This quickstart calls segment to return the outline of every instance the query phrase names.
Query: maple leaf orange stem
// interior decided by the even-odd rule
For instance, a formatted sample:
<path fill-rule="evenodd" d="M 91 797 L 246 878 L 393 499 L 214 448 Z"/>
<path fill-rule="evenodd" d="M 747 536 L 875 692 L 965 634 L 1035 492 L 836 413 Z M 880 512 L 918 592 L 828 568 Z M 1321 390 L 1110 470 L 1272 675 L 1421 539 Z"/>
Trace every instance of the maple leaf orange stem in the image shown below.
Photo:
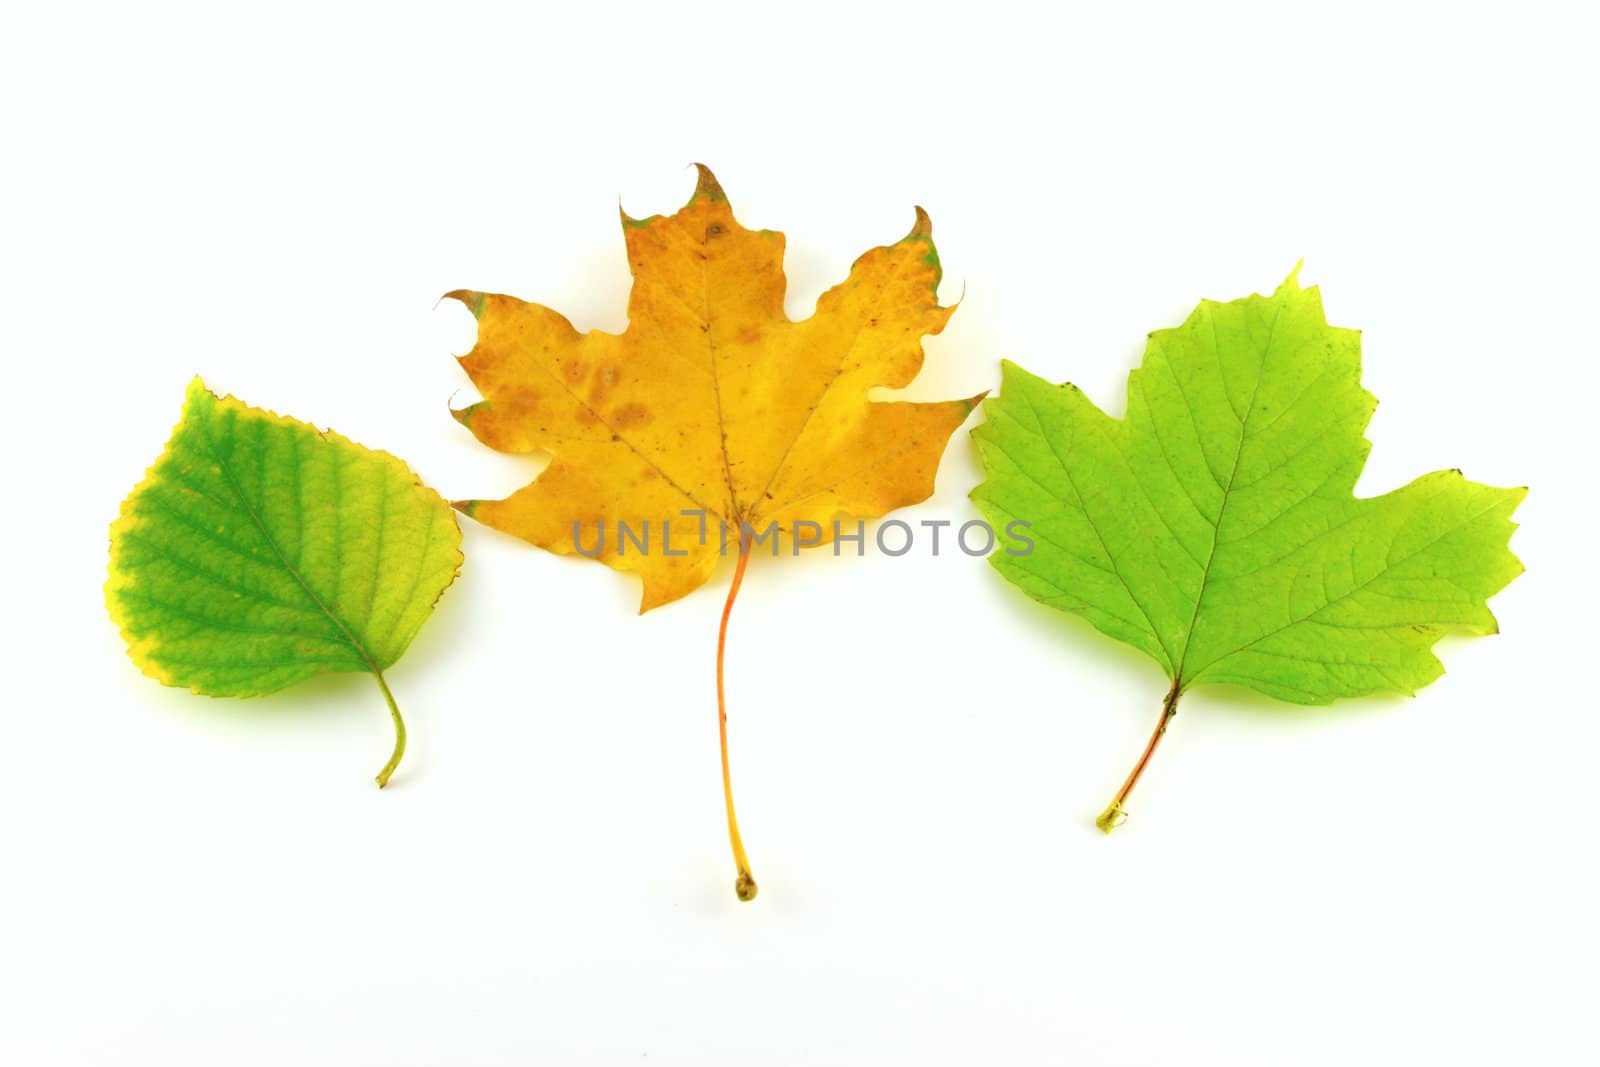
<path fill-rule="evenodd" d="M 1096 826 L 1103 832 L 1108 834 L 1127 819 L 1124 804 L 1140 778 L 1166 732 L 1170 721 L 1176 713 L 1180 690 L 1178 681 L 1174 681 L 1163 702 L 1159 720 L 1142 754 L 1114 799 L 1096 820 Z"/>
<path fill-rule="evenodd" d="M 741 529 L 737 566 L 722 614 L 718 640 L 716 674 L 720 744 L 721 748 L 722 779 L 730 844 L 737 871 L 735 890 L 739 900 L 748 902 L 756 897 L 758 888 L 751 872 L 737 823 L 731 781 L 728 751 L 724 667 L 727 631 L 732 609 L 744 577 L 749 558 L 751 539 L 750 530 L 746 527 Z"/>

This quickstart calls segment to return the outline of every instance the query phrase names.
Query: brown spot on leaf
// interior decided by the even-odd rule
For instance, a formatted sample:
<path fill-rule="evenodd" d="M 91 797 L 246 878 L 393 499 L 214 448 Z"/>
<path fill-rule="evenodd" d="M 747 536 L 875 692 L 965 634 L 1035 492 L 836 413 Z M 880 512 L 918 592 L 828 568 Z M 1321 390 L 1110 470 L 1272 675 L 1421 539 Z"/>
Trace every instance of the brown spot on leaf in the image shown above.
<path fill-rule="evenodd" d="M 596 406 L 602 405 L 606 398 L 620 381 L 622 376 L 620 367 L 615 363 L 608 362 L 600 365 L 597 369 L 589 394 L 590 401 Z"/>
<path fill-rule="evenodd" d="M 639 403 L 629 403 L 618 408 L 612 419 L 613 425 L 621 429 L 642 426 L 648 423 L 653 416 L 650 410 L 646 405 Z"/>

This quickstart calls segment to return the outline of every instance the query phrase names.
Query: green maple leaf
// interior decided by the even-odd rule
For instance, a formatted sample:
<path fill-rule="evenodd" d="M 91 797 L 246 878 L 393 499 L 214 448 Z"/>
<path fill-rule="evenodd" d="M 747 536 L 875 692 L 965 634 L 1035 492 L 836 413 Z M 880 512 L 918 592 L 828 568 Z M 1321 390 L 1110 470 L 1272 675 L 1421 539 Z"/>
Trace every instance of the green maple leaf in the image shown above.
<path fill-rule="evenodd" d="M 450 506 L 396 458 L 315 428 L 211 393 L 197 377 L 189 387 L 181 422 L 146 478 L 127 498 L 112 529 L 106 604 L 140 670 L 164 683 L 215 696 L 265 695 L 321 673 L 359 671 L 373 675 L 391 711 L 397 735 L 393 754 L 376 779 L 384 786 L 405 752 L 405 726 L 382 672 L 398 660 L 459 570 L 461 535 Z"/>
<path fill-rule="evenodd" d="M 1108 832 L 1124 818 L 1123 804 L 1167 728 L 1182 693 L 1202 682 L 1243 685 L 1282 700 L 1309 705 L 1374 693 L 1414 693 L 1444 670 L 1430 649 L 1447 631 L 1497 632 L 1485 602 L 1523 570 L 1507 547 L 1513 512 L 1527 491 L 1470 483 L 1457 471 L 1434 472 L 1383 496 L 1359 499 L 1352 494 L 1371 445 L 1363 435 L 1377 401 L 1360 386 L 1359 333 L 1327 325 L 1317 288 L 1301 289 L 1294 274 L 1272 296 L 1201 304 L 1180 327 L 1151 333 L 1142 366 L 1129 376 L 1126 418 L 1111 419 L 1073 385 L 1053 385 L 1007 362 L 1000 396 L 985 403 L 986 423 L 973 430 L 987 477 L 971 494 L 997 529 L 1019 519 L 1031 523 L 1032 552 L 1017 538 L 990 559 L 1003 576 L 1039 602 L 1075 614 L 1160 663 L 1171 682 L 1151 742 L 1098 825 Z"/>

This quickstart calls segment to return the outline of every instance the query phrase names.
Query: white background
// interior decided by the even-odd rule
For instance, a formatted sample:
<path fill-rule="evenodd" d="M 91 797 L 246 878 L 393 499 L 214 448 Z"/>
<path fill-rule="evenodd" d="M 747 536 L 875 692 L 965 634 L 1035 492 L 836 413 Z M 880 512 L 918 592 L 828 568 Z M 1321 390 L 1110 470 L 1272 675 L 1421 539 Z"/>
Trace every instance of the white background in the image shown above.
<path fill-rule="evenodd" d="M 1056 14 L 989 1 L 954 7 L 658 5 L 653 11 L 436 5 L 426 12 L 36 5 L 10 9 L 0 36 L 6 604 L 4 728 L 0 733 L 0 1063 L 15 1064 L 1037 1063 L 1230 1065 L 1595 1063 L 1595 710 L 1592 678 L 1595 224 L 1593 33 L 1574 6 L 1274 5 L 1204 13 L 1111 4 Z M 506 495 L 538 467 L 479 447 L 445 412 L 474 396 L 451 356 L 471 345 L 472 319 L 438 294 L 464 286 L 545 301 L 585 328 L 622 329 L 628 279 L 616 214 L 673 211 L 691 192 L 693 159 L 713 165 L 744 223 L 788 232 L 789 313 L 801 318 L 863 249 L 901 237 L 918 202 L 931 211 L 955 314 L 911 396 L 961 396 L 996 383 L 999 357 L 1083 386 L 1114 414 L 1147 331 L 1178 323 L 1197 300 L 1272 289 L 1301 256 L 1335 323 L 1364 329 L 1367 386 L 1381 398 L 1363 494 L 1448 466 L 1489 484 L 1532 486 L 1513 545 L 1529 571 L 1493 602 L 1502 636 L 1440 644 L 1449 674 L 1418 696 L 1302 709 L 1223 689 L 1192 693 L 1113 838 L 1091 825 L 1145 741 L 1166 684 L 1154 666 L 1070 618 L 1045 611 L 963 556 L 757 561 L 734 619 L 729 680 L 735 782 L 761 898 L 737 904 L 721 821 L 711 662 L 726 580 L 640 619 L 632 581 L 465 523 L 466 570 L 390 679 L 412 726 L 412 749 L 390 791 L 372 787 L 391 729 L 372 683 L 346 675 L 246 703 L 165 690 L 133 669 L 101 605 L 107 523 L 167 438 L 189 377 L 396 452 L 449 497 Z M 932 500 L 902 517 L 970 519 L 976 455 L 959 432 Z"/>

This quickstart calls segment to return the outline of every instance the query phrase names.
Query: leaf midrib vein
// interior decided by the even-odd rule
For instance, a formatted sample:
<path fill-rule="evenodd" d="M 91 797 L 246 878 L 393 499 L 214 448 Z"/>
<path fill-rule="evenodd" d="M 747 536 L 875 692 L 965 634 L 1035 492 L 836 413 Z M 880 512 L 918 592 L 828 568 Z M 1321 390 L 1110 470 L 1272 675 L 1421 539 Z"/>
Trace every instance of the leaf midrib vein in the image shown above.
<path fill-rule="evenodd" d="M 204 435 L 212 458 L 237 499 L 263 539 L 287 571 L 315 605 L 344 635 L 350 646 L 362 659 L 371 673 L 378 676 L 381 672 L 373 656 L 342 617 L 330 607 L 286 556 L 254 507 L 244 493 L 242 487 L 227 462 L 218 451 L 216 442 L 208 427 Z M 336 487 L 339 456 L 335 454 L 333 467 Z M 334 541 L 337 547 L 340 543 L 339 532 L 336 527 Z"/>
<path fill-rule="evenodd" d="M 1216 558 L 1220 540 L 1220 530 L 1226 515 L 1231 492 L 1237 475 L 1244 448 L 1249 435 L 1249 423 L 1254 411 L 1282 312 L 1281 303 L 1275 310 L 1258 368 L 1250 399 L 1240 423 L 1239 439 L 1232 466 L 1226 484 L 1220 485 L 1222 496 L 1213 530 L 1212 544 L 1202 572 L 1199 591 L 1191 618 L 1183 636 L 1184 646 L 1174 674 L 1174 680 L 1181 690 L 1184 686 L 1184 672 L 1188 652 L 1192 646 L 1194 633 L 1209 585 L 1209 575 Z M 1214 353 L 1217 360 L 1220 386 L 1227 398 L 1227 383 L 1221 367 L 1220 348 L 1216 336 L 1215 312 L 1209 312 Z M 1176 367 L 1168 366 L 1177 380 Z"/>
<path fill-rule="evenodd" d="M 858 319 L 857 329 L 839 356 L 833 371 L 816 395 L 800 425 L 780 456 L 763 487 L 752 504 L 752 508 L 758 507 L 761 499 L 767 496 L 779 475 L 784 469 L 793 450 L 803 436 L 816 412 L 843 372 L 847 360 L 854 351 L 866 329 L 866 323 L 876 319 L 884 294 L 903 269 L 903 261 L 896 261 L 884 282 L 878 289 L 868 314 Z M 774 506 L 770 512 L 782 511 L 780 507 Z M 922 334 L 916 339 L 920 348 Z M 792 502 L 782 507 L 793 507 Z M 848 274 L 843 284 L 848 284 Z M 730 471 L 730 491 L 732 485 Z"/>
<path fill-rule="evenodd" d="M 716 341 L 711 306 L 711 286 L 709 276 L 710 252 L 710 234 L 708 226 L 701 231 L 701 300 L 708 360 L 712 381 L 714 404 L 730 510 L 735 521 L 743 520 L 732 473 L 726 421 L 724 417 Z"/>

